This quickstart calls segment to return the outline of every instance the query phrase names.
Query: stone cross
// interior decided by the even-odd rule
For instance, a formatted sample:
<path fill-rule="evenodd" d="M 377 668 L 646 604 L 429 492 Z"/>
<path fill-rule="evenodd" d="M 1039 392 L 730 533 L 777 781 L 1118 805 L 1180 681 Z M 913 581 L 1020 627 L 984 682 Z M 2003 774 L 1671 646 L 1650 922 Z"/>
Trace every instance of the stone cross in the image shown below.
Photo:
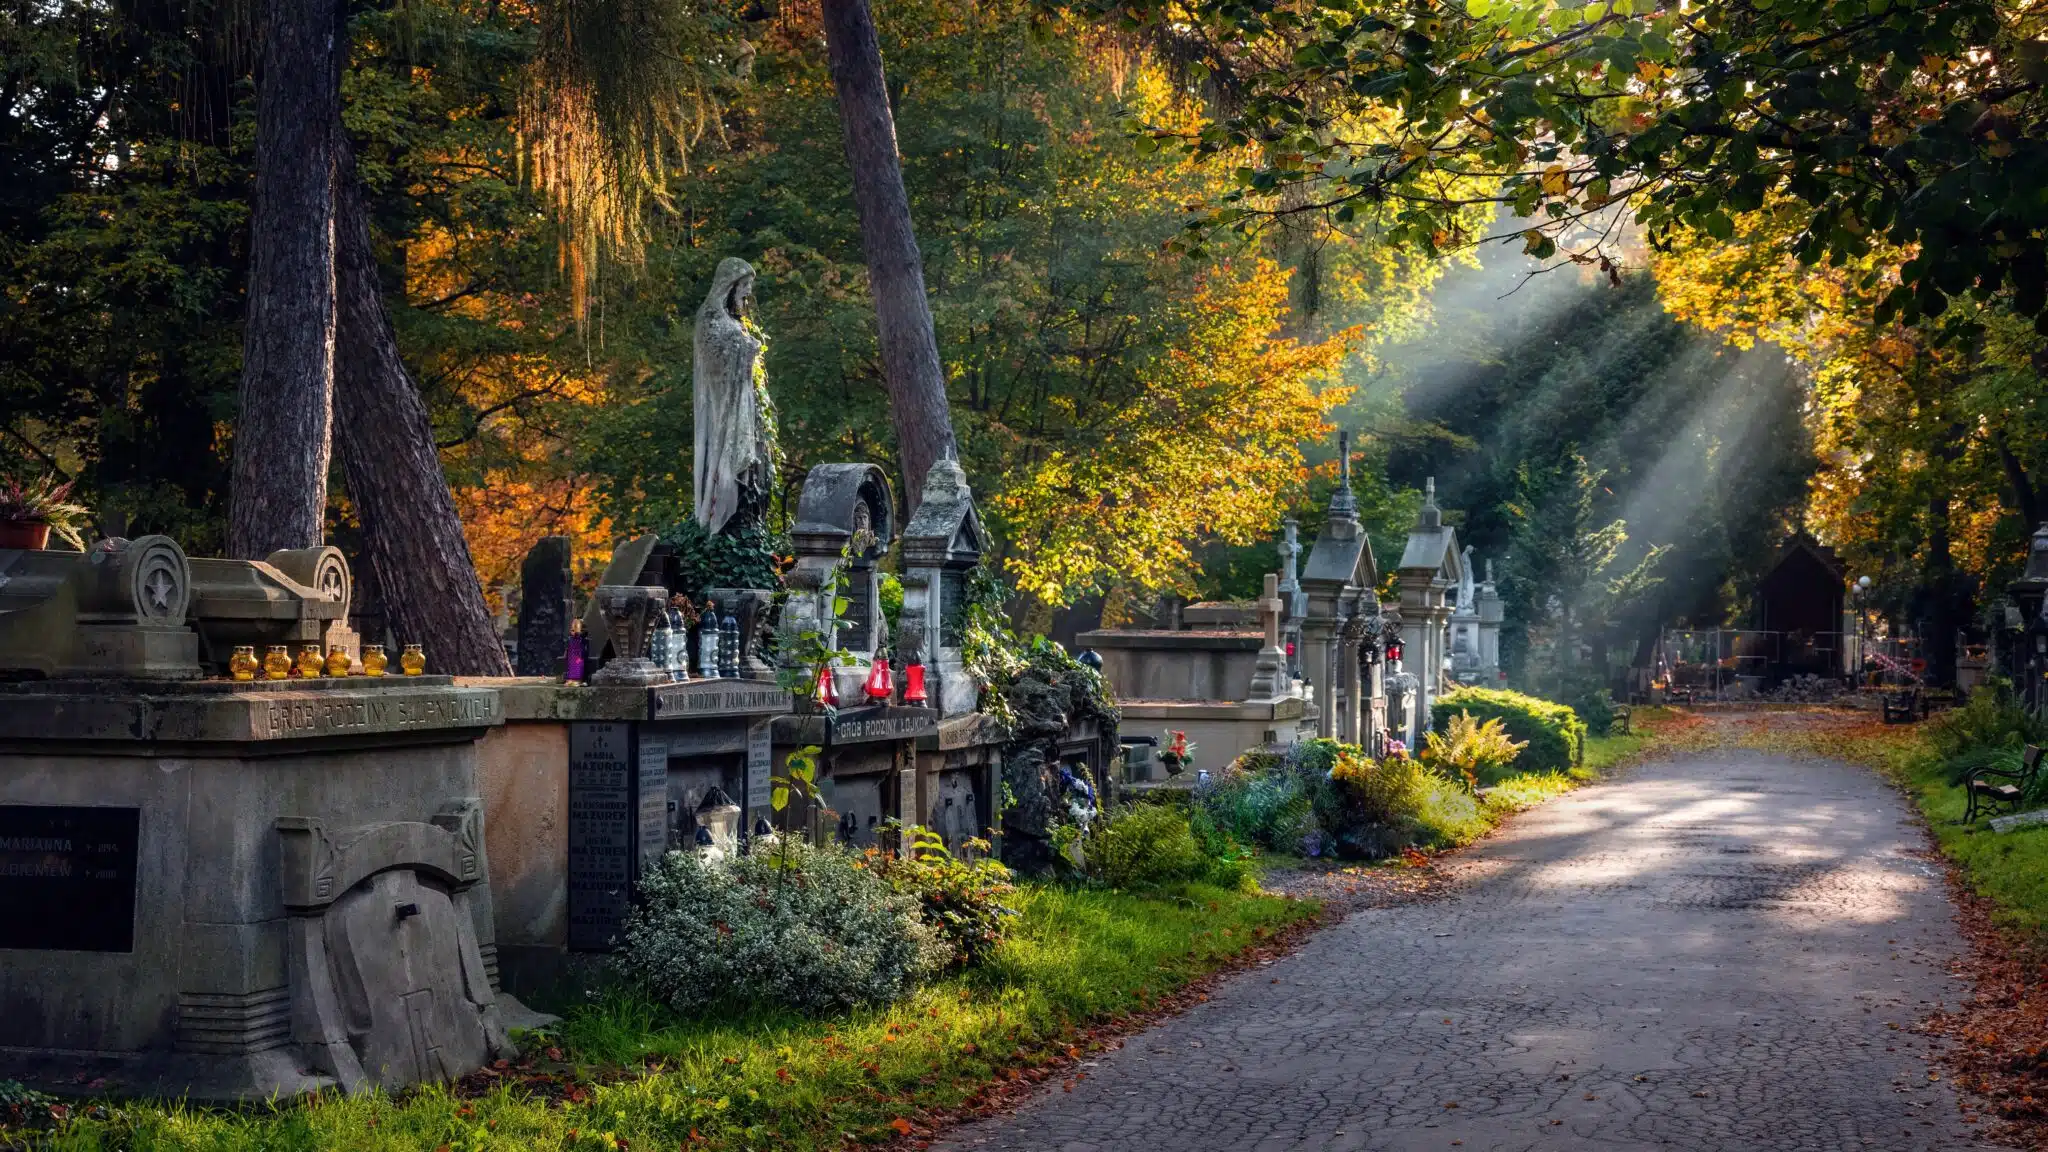
<path fill-rule="evenodd" d="M 1269 701 L 1281 698 L 1288 689 L 1285 652 L 1281 645 L 1280 633 L 1283 604 L 1279 597 L 1279 576 L 1268 572 L 1264 577 L 1263 594 L 1256 604 L 1264 634 L 1263 644 L 1256 661 L 1249 699 L 1255 701 Z"/>

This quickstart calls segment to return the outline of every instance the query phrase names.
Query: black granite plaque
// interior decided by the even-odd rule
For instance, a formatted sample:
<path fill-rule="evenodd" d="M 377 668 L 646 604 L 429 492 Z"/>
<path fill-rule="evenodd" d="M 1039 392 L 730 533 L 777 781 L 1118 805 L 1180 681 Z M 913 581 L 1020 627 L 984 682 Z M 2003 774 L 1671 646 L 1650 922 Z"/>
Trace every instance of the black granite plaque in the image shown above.
<path fill-rule="evenodd" d="M 576 950 L 606 950 L 622 925 L 629 905 L 633 866 L 636 797 L 633 788 L 632 731 L 628 723 L 574 723 L 570 727 L 568 828 L 569 946 Z"/>
<path fill-rule="evenodd" d="M 958 569 L 946 569 L 940 574 L 940 645 L 946 648 L 958 648 L 962 646 L 966 621 L 966 571 Z"/>
<path fill-rule="evenodd" d="M 668 746 L 662 743 L 643 740 L 638 751 L 636 862 L 633 880 L 638 880 L 656 866 L 669 847 L 668 838 L 669 819 L 668 814 Z"/>
<path fill-rule="evenodd" d="M 0 805 L 0 948 L 124 952 L 133 950 L 140 809 L 136 808 Z"/>
<path fill-rule="evenodd" d="M 857 570 L 852 573 L 845 594 L 847 606 L 841 617 L 840 637 L 844 646 L 851 651 L 870 652 L 873 640 L 875 584 L 872 570 Z"/>
<path fill-rule="evenodd" d="M 570 543 L 568 536 L 542 536 L 525 558 L 521 568 L 521 591 L 517 628 L 518 674 L 524 676 L 561 676 L 571 618 Z"/>
<path fill-rule="evenodd" d="M 747 740 L 745 770 L 746 774 L 744 807 L 748 821 L 765 817 L 772 806 L 772 722 L 763 720 L 750 726 Z"/>

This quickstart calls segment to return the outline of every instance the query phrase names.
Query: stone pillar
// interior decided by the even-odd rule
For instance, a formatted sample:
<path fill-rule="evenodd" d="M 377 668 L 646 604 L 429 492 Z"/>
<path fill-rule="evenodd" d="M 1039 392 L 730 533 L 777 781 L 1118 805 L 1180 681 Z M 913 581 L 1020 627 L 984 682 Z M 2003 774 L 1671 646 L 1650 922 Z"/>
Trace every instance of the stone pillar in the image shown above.
<path fill-rule="evenodd" d="M 1359 653 L 1366 631 L 1366 617 L 1354 610 L 1344 623 L 1337 657 L 1342 674 L 1343 688 L 1342 710 L 1338 727 L 1339 738 L 1347 743 L 1362 744 L 1365 738 L 1362 718 L 1365 692 L 1361 672 Z"/>

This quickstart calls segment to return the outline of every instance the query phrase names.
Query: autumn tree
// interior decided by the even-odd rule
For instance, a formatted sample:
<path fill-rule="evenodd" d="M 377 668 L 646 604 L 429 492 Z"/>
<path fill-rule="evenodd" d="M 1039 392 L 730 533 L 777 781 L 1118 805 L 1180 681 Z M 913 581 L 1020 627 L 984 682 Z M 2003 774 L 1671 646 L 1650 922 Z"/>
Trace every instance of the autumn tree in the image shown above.
<path fill-rule="evenodd" d="M 1157 124 L 1148 137 L 1236 166 L 1240 184 L 1197 223 L 1197 231 L 1252 231 L 1291 213 L 1326 213 L 1339 219 L 1369 207 L 1392 206 L 1402 237 L 1431 252 L 1470 241 L 1457 223 L 1471 201 L 1452 181 L 1490 183 L 1485 199 L 1513 207 L 1532 254 L 1610 259 L 1604 211 L 1623 203 L 1660 239 L 1675 226 L 1729 238 L 1734 216 L 1775 198 L 1800 210 L 1783 250 L 1805 262 L 1861 258 L 1879 244 L 1918 246 L 1882 298 L 1883 317 L 1935 316 L 1965 292 L 2005 293 L 2021 316 L 2048 312 L 2048 203 L 2035 194 L 2048 143 L 2042 131 L 2048 10 L 2010 0 L 1785 0 L 1772 4 L 1607 2 L 1570 6 L 1502 0 L 1438 4 L 1364 0 L 1303 6 L 1218 0 L 1079 0 L 1061 7 L 1175 39 L 1209 74 L 1226 77 L 1232 98 L 1194 130 Z M 1349 129 L 1366 120 L 1393 123 L 1391 139 Z"/>
<path fill-rule="evenodd" d="M 1996 572 L 2012 574 L 2035 515 L 2031 477 L 2043 462 L 2037 439 L 2043 413 L 2035 358 L 2047 344 L 2023 320 L 1997 303 L 1964 302 L 1938 322 L 1909 323 L 1882 315 L 1894 273 L 1912 254 L 1877 245 L 1866 258 L 1815 270 L 1783 255 L 1782 236 L 1797 220 L 1774 205 L 1735 218 L 1729 241 L 1688 233 L 1655 265 L 1663 295 L 1675 313 L 1744 344 L 1764 340 L 1783 346 L 1805 365 L 1813 384 L 1812 422 L 1822 466 L 1809 501 L 1810 520 L 1856 567 L 1877 577 L 1880 600 L 1895 619 L 1919 624 L 1936 683 L 1953 681 L 1956 633 L 1969 623 L 1972 578 L 1994 583 Z"/>
<path fill-rule="evenodd" d="M 1194 588 L 1193 546 L 1210 540 L 1239 544 L 1271 538 L 1280 515 L 1306 478 L 1301 445 L 1327 436 L 1326 414 L 1345 399 L 1344 389 L 1320 387 L 1346 354 L 1349 335 L 1304 344 L 1280 335 L 1287 312 L 1287 284 L 1269 261 L 1251 261 L 1242 266 L 1223 265 L 1200 274 L 1194 291 L 1158 321 L 1167 324 L 1172 337 L 1139 363 L 1086 425 L 1065 427 L 1027 458 L 991 506 L 1014 540 L 1007 565 L 1021 592 L 1052 605 L 1116 588 L 1187 592 Z"/>

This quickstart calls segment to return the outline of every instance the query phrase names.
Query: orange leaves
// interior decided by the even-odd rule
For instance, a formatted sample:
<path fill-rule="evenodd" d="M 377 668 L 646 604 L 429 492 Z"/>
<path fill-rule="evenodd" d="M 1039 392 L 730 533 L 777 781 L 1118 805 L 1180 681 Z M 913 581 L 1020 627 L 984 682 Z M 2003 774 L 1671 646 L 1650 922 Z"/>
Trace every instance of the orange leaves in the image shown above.
<path fill-rule="evenodd" d="M 912 1125 L 910 1121 L 902 1116 L 890 1120 L 889 1127 L 901 1135 L 908 1135 L 912 1130 Z"/>

